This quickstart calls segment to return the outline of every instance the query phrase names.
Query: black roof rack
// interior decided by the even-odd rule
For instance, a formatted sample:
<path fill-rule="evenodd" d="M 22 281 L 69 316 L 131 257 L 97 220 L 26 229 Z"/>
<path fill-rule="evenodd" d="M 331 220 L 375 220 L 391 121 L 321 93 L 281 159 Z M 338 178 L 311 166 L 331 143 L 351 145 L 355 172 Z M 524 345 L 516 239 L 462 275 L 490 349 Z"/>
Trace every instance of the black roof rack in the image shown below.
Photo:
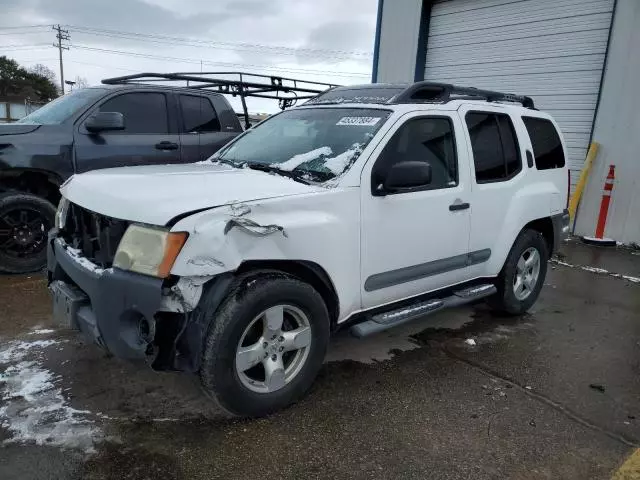
<path fill-rule="evenodd" d="M 240 97 L 245 118 L 245 127 L 250 128 L 249 116 L 245 97 L 254 97 L 278 100 L 279 106 L 283 110 L 296 104 L 298 100 L 314 98 L 319 94 L 337 86 L 333 84 L 289 78 L 277 76 L 253 74 L 244 72 L 188 72 L 160 73 L 146 72 L 101 80 L 103 84 L 112 85 L 161 83 L 186 82 L 186 87 L 197 89 L 205 89 Z"/>
<path fill-rule="evenodd" d="M 522 104 L 526 108 L 534 109 L 534 103 L 530 97 L 494 91 L 478 89 L 473 87 L 465 87 L 444 83 L 422 81 L 410 85 L 394 84 L 380 84 L 358 85 L 339 87 L 329 90 L 306 102 L 306 104 L 318 104 L 362 103 L 383 104 L 428 103 L 445 103 L 457 99 L 481 99 L 491 102 L 513 102 Z"/>
<path fill-rule="evenodd" d="M 530 97 L 494 91 L 479 89 L 472 87 L 465 87 L 444 83 L 423 81 L 415 83 L 393 98 L 389 103 L 414 103 L 422 101 L 427 102 L 440 102 L 445 103 L 451 100 L 460 99 L 483 99 L 490 102 L 510 102 L 519 103 L 527 108 L 535 109 L 533 101 Z"/>

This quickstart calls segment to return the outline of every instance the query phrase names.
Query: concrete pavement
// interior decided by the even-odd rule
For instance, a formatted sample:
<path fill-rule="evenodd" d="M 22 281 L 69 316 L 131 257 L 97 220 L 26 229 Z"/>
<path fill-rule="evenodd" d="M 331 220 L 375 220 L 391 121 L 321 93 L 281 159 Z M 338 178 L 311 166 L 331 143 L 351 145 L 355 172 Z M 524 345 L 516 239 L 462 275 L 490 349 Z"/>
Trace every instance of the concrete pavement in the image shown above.
<path fill-rule="evenodd" d="M 195 379 L 181 374 L 160 374 L 108 357 L 97 348 L 83 343 L 74 333 L 50 330 L 49 301 L 42 279 L 21 277 L 0 277 L 0 396 L 0 441 L 0 479 L 58 479 L 325 478 L 471 478 L 611 479 L 640 444 L 640 282 L 640 257 L 629 251 L 594 250 L 569 243 L 550 270 L 540 299 L 529 314 L 516 319 L 496 317 L 483 306 L 446 311 L 406 327 L 361 340 L 339 333 L 334 339 L 326 365 L 308 397 L 295 406 L 263 420 L 230 419 L 202 397 Z M 17 365 L 24 367 L 24 378 L 16 380 Z M 618 478 L 638 478 L 630 459 L 630 476 Z M 26 388 L 40 381 L 45 390 Z"/>

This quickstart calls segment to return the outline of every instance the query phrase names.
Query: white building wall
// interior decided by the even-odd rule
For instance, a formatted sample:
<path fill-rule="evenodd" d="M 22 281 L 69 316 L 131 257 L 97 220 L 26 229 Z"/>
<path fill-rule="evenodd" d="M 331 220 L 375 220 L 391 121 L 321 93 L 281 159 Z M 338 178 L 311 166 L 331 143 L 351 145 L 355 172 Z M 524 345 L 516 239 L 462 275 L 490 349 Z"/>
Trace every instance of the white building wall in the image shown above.
<path fill-rule="evenodd" d="M 617 0 L 599 105 L 592 139 L 600 144 L 600 150 L 579 208 L 576 224 L 576 234 L 593 236 L 600 207 L 604 182 L 611 163 L 616 166 L 616 178 L 605 232 L 606 236 L 624 243 L 640 243 L 640 96 L 638 92 L 640 88 L 640 0 Z"/>
<path fill-rule="evenodd" d="M 422 0 L 378 0 L 382 5 L 379 39 L 379 43 L 377 63 L 377 78 L 374 71 L 374 79 L 379 83 L 405 83 L 414 81 L 416 57 L 418 49 L 419 32 L 422 9 Z"/>
<path fill-rule="evenodd" d="M 436 0 L 432 8 L 426 52 L 425 79 L 531 96 L 537 108 L 553 115 L 564 135 L 573 186 L 577 181 L 587 153 L 601 80 L 614 4 L 614 0 L 524 0 L 516 1 L 494 0 Z"/>
<path fill-rule="evenodd" d="M 576 182 L 587 150 L 595 108 L 598 103 L 593 138 L 601 147 L 578 211 L 575 234 L 593 235 L 600 206 L 603 182 L 610 164 L 616 164 L 616 182 L 605 235 L 625 243 L 640 243 L 640 96 L 637 92 L 640 82 L 640 0 L 616 0 L 610 38 L 609 30 L 614 2 L 610 0 L 432 0 L 377 0 L 381 3 L 374 82 L 412 82 L 423 64 L 426 79 L 511 91 L 532 96 L 538 107 L 554 115 L 560 124 L 568 144 L 572 183 Z M 426 59 L 419 59 L 421 19 L 423 5 L 430 10 Z M 502 45 L 492 53 L 483 42 Z M 606 54 L 606 63 L 603 85 L 599 82 Z M 482 14 L 492 11 L 490 15 L 480 18 Z"/>

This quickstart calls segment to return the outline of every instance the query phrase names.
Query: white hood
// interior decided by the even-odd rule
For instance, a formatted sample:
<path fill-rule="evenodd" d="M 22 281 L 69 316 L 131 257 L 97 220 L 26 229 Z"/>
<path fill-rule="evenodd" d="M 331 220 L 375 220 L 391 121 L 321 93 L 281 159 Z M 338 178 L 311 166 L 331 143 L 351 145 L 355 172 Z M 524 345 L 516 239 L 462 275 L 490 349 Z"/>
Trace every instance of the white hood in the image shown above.
<path fill-rule="evenodd" d="M 92 211 L 115 218 L 156 225 L 165 225 L 173 218 L 184 213 L 233 203 L 324 191 L 322 187 L 309 186 L 278 175 L 247 169 L 240 169 L 222 165 L 204 164 L 179 165 L 138 166 L 98 170 L 76 175 L 61 188 L 62 194 L 72 202 Z"/>

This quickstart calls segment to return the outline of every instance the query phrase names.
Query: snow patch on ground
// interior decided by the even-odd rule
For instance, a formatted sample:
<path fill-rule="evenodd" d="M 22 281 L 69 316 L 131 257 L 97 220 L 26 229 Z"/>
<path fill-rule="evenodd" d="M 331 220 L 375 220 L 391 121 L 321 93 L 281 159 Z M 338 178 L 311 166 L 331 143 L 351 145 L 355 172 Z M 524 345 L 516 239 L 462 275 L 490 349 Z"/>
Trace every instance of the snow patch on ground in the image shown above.
<path fill-rule="evenodd" d="M 323 155 L 327 156 L 333 153 L 331 148 L 327 146 L 324 146 L 305 153 L 296 155 L 286 161 L 281 163 L 278 163 L 271 165 L 281 170 L 287 171 L 291 171 L 303 164 L 310 161 L 315 159 Z"/>
<path fill-rule="evenodd" d="M 59 342 L 52 340 L 37 340 L 39 341 L 27 342 L 22 342 L 18 341 L 10 342 L 5 347 L 0 350 L 0 365 L 16 362 L 21 360 L 27 356 L 31 350 L 43 349 Z"/>
<path fill-rule="evenodd" d="M 588 271 L 593 273 L 608 274 L 609 272 L 607 270 L 599 268 L 586 266 L 582 266 L 581 268 L 586 271 Z"/>
<path fill-rule="evenodd" d="M 0 426 L 9 431 L 12 437 L 4 442 L 23 442 L 77 449 L 90 453 L 95 451 L 94 444 L 102 437 L 102 433 L 87 416 L 91 412 L 77 410 L 68 405 L 61 388 L 56 387 L 57 375 L 43 367 L 38 357 L 43 349 L 61 343 L 54 340 L 39 340 L 30 342 L 22 341 L 11 341 L 0 350 Z"/>
<path fill-rule="evenodd" d="M 633 283 L 640 283 L 640 277 L 637 277 L 621 274 L 611 272 L 605 269 L 588 266 L 576 265 L 555 259 L 550 259 L 550 263 L 567 267 L 572 268 L 576 268 L 593 273 L 602 274 L 617 278 L 623 279 L 629 281 Z"/>
<path fill-rule="evenodd" d="M 36 329 L 29 333 L 29 335 L 46 335 L 51 334 L 55 332 L 55 330 L 51 329 Z"/>
<path fill-rule="evenodd" d="M 488 331 L 480 333 L 473 337 L 466 338 L 463 342 L 464 345 L 471 347 L 482 347 L 480 346 L 495 344 L 507 340 L 515 334 L 530 330 L 535 326 L 529 322 L 524 322 L 511 326 L 499 325 Z"/>

